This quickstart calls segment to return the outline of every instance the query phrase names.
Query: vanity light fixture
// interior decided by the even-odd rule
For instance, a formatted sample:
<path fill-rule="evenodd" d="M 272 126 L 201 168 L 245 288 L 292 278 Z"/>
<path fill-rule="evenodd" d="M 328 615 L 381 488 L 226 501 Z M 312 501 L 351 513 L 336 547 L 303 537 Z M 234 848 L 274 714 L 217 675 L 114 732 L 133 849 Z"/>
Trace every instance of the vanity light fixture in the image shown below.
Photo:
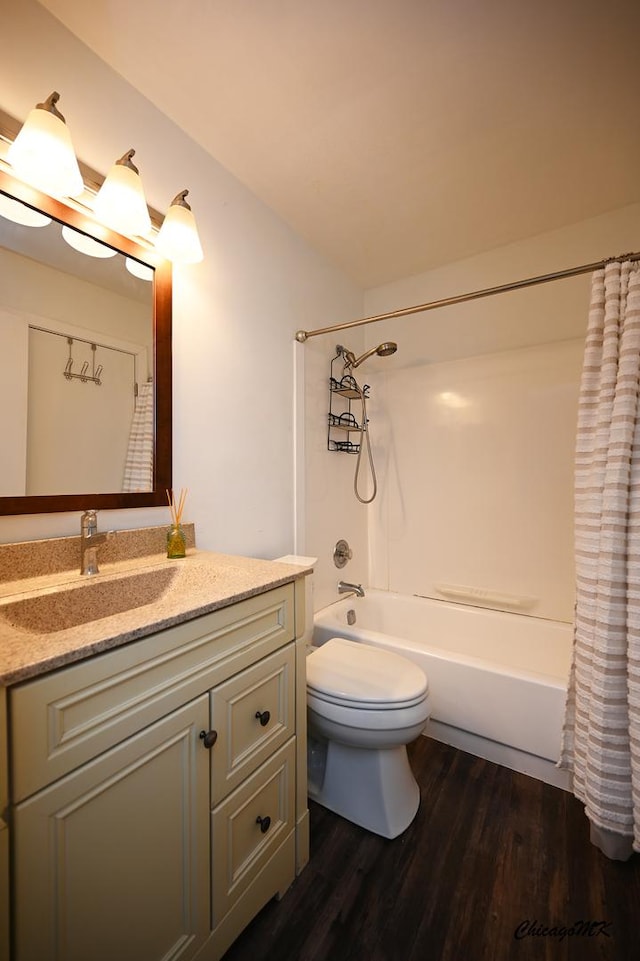
<path fill-rule="evenodd" d="M 8 160 L 17 175 L 42 191 L 56 198 L 79 196 L 85 188 L 64 116 L 55 107 L 61 95 L 54 91 L 43 103 L 39 103 L 30 113 L 8 151 Z"/>
<path fill-rule="evenodd" d="M 197 263 L 203 261 L 203 253 L 194 216 L 190 206 L 185 199 L 189 191 L 185 189 L 173 199 L 162 224 L 156 240 L 156 246 L 166 258 L 175 263 L 188 264 Z"/>
<path fill-rule="evenodd" d="M 142 238 L 157 247 L 164 257 L 174 263 L 189 264 L 203 261 L 203 253 L 193 213 L 185 198 L 189 190 L 182 190 L 173 200 L 157 235 L 153 231 L 139 172 L 131 160 L 135 152 L 132 148 L 114 164 L 95 196 L 92 210 L 96 220 L 125 236 Z M 7 151 L 6 159 L 16 176 L 56 199 L 80 197 L 86 190 L 64 118 L 56 106 L 60 96 L 56 91 L 32 110 Z M 89 253 L 90 239 L 86 238 L 88 242 L 70 243 L 77 249 Z M 90 176 L 102 180 L 99 174 L 90 171 Z M 80 202 L 86 211 L 87 202 L 84 197 Z M 7 140 L 4 130 L 0 130 L 2 137 Z M 93 187 L 87 187 L 88 192 L 94 192 Z"/>
<path fill-rule="evenodd" d="M 114 163 L 96 196 L 93 206 L 94 213 L 100 221 L 121 234 L 132 236 L 146 236 L 151 228 L 151 224 L 139 171 L 132 161 L 135 151 L 131 149 Z"/>

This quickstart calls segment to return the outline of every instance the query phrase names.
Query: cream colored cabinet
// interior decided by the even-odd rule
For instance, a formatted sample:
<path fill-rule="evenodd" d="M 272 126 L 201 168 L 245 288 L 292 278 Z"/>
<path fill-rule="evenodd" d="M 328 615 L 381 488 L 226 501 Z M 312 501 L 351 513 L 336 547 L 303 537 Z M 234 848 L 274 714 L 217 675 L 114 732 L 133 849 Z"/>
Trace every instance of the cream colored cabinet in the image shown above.
<path fill-rule="evenodd" d="M 302 642 L 295 639 L 303 592 L 289 584 L 9 689 L 10 753 L 9 788 L 10 830 L 0 833 L 11 837 L 12 961 L 99 961 L 130 957 L 136 961 L 216 961 L 261 907 L 274 895 L 282 896 L 308 857 L 304 705 L 300 703 Z"/>
<path fill-rule="evenodd" d="M 192 958 L 209 933 L 209 872 L 207 811 L 209 771 L 206 754 L 199 743 L 199 733 L 208 722 L 207 696 L 202 697 L 142 731 L 17 806 L 13 824 L 15 860 L 14 888 L 16 899 L 15 960 L 111 961 L 115 958 L 134 958 L 138 961 Z"/>

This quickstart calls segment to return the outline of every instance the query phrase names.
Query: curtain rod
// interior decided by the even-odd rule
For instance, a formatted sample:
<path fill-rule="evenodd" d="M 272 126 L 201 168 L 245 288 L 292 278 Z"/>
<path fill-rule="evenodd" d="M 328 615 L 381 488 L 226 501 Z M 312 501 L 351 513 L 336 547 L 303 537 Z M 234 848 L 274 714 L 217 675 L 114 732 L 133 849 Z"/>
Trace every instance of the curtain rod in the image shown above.
<path fill-rule="evenodd" d="M 595 271 L 603 268 L 609 263 L 619 261 L 640 261 L 640 251 L 609 258 L 600 261 L 501 285 L 450 297 L 411 307 L 403 308 L 385 313 L 310 331 L 298 330 L 295 336 L 296 341 L 303 343 L 310 337 L 360 326 L 383 320 L 395 318 L 474 300 L 500 293 L 507 292 Z"/>

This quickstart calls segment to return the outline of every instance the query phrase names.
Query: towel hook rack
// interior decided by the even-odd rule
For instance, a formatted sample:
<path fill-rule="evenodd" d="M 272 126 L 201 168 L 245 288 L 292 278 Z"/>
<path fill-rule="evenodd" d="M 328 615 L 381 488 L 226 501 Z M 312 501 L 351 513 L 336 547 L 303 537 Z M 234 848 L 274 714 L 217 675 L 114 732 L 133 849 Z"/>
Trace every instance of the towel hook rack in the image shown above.
<path fill-rule="evenodd" d="M 68 380 L 77 379 L 83 383 L 92 382 L 98 386 L 102 386 L 101 376 L 103 369 L 103 365 L 96 366 L 96 354 L 97 346 L 94 342 L 90 344 L 92 352 L 92 373 L 88 374 L 89 366 L 89 362 L 85 361 L 82 366 L 79 374 L 72 372 L 73 364 L 72 350 L 74 341 L 72 337 L 66 337 L 69 348 L 69 356 L 62 375 Z"/>

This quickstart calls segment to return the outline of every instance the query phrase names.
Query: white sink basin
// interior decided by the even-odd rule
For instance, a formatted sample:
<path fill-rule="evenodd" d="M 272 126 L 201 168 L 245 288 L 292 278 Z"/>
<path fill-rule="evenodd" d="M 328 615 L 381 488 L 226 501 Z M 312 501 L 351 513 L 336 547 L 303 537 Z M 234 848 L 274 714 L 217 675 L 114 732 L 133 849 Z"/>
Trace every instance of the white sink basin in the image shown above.
<path fill-rule="evenodd" d="M 175 566 L 128 573 L 113 579 L 80 580 L 76 583 L 67 583 L 59 588 L 38 595 L 10 600 L 0 605 L 0 619 L 14 627 L 37 634 L 46 634 L 68 629 L 157 602 L 165 595 L 179 571 Z"/>

